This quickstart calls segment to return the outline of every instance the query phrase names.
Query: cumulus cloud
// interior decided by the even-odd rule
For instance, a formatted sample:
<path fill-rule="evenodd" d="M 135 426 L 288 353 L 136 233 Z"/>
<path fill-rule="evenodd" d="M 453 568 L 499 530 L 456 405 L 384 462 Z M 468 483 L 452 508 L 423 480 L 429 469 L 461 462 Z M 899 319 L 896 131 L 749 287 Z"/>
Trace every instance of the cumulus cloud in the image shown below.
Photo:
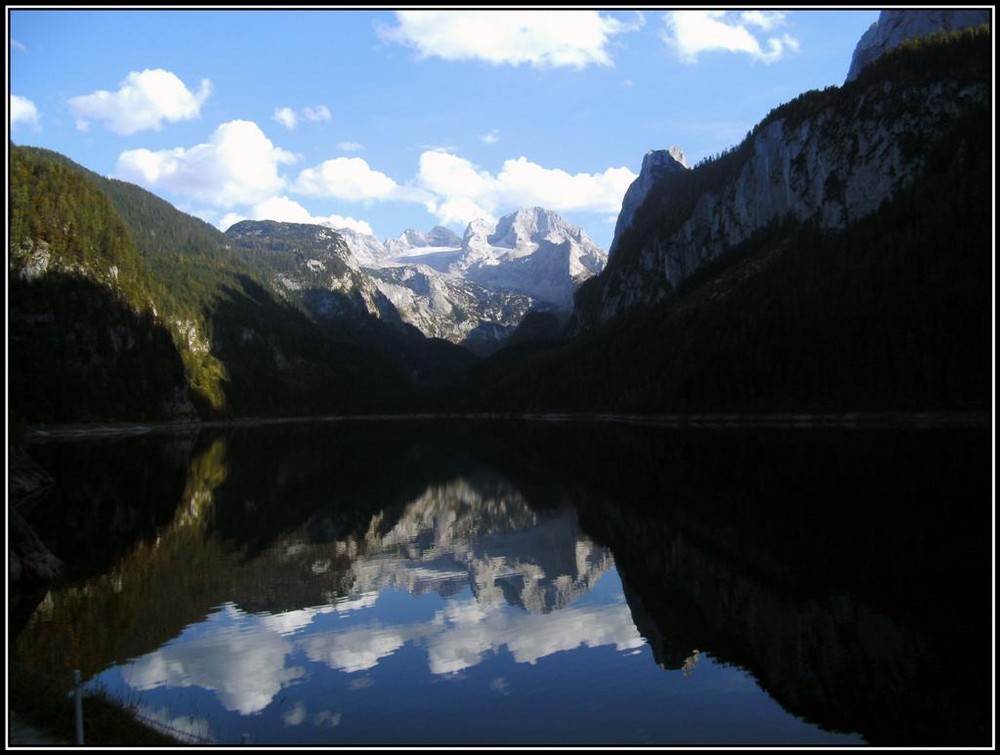
<path fill-rule="evenodd" d="M 337 146 L 340 150 L 350 152 L 356 151 L 360 151 L 364 149 L 363 145 L 357 142 L 347 141 L 342 141 L 337 144 Z"/>
<path fill-rule="evenodd" d="M 294 129 L 297 124 L 297 117 L 294 110 L 288 107 L 276 108 L 273 119 L 281 124 L 290 130 Z"/>
<path fill-rule="evenodd" d="M 569 173 L 560 169 L 545 168 L 522 157 L 506 160 L 497 175 L 480 170 L 468 160 L 446 152 L 428 151 L 421 155 L 417 183 L 425 194 L 424 205 L 444 223 L 466 223 L 477 217 L 495 219 L 496 214 L 527 206 L 541 206 L 554 211 L 618 212 L 625 190 L 638 177 L 627 168 L 610 168 L 601 173 Z"/>
<path fill-rule="evenodd" d="M 480 60 L 495 65 L 529 65 L 541 68 L 565 66 L 580 69 L 590 65 L 610 66 L 613 62 L 608 50 L 613 36 L 641 27 L 641 15 L 635 23 L 627 23 L 591 10 L 557 11 L 511 10 L 422 10 L 396 12 L 397 26 L 378 28 L 382 40 L 413 47 L 422 59 L 436 56 L 449 61 Z"/>
<path fill-rule="evenodd" d="M 371 168 L 366 161 L 360 158 L 349 158 L 339 157 L 324 162 L 318 166 L 301 171 L 294 185 L 294 190 L 299 193 L 312 196 L 332 197 L 348 200 L 381 200 L 393 198 L 397 195 L 399 188 L 395 181 L 384 174 Z"/>
<path fill-rule="evenodd" d="M 130 72 L 116 92 L 102 90 L 89 94 L 70 98 L 68 102 L 71 111 L 76 118 L 78 127 L 85 131 L 91 121 L 101 122 L 112 131 L 120 135 L 127 135 L 144 130 L 161 130 L 164 121 L 178 121 L 199 118 L 201 107 L 211 94 L 213 84 L 207 79 L 203 79 L 197 92 L 192 92 L 174 73 L 161 69 L 148 69 L 141 72 Z"/>
<path fill-rule="evenodd" d="M 162 190 L 180 193 L 211 204 L 227 208 L 242 204 L 255 204 L 274 196 L 285 187 L 285 181 L 278 173 L 279 165 L 294 163 L 296 156 L 275 146 L 254 122 L 237 120 L 222 124 L 213 133 L 208 142 L 191 147 L 157 151 L 145 149 L 128 150 L 121 153 L 117 163 L 117 177 L 134 182 L 152 190 Z"/>
<path fill-rule="evenodd" d="M 766 63 L 772 63 L 799 49 L 798 40 L 787 34 L 758 39 L 751 27 L 762 32 L 769 32 L 785 23 L 784 13 L 774 11 L 757 11 L 733 12 L 709 10 L 670 11 L 664 18 L 665 28 L 661 38 L 674 49 L 684 63 L 696 63 L 699 54 L 704 52 L 723 51 L 746 54 L 756 60 Z"/>
<path fill-rule="evenodd" d="M 306 107 L 298 111 L 286 106 L 275 109 L 273 119 L 280 123 L 290 130 L 294 129 L 297 125 L 300 119 L 312 122 L 317 122 L 330 121 L 332 118 L 332 114 L 328 107 L 324 105 L 319 105 L 315 107 Z"/>
<path fill-rule="evenodd" d="M 369 235 L 374 235 L 372 228 L 366 221 L 334 214 L 326 216 L 315 216 L 294 200 L 282 196 L 268 199 L 253 206 L 247 215 L 229 213 L 225 215 L 219 225 L 221 230 L 226 230 L 234 224 L 243 220 L 269 220 L 281 222 L 324 225 L 337 229 L 347 228 Z M 283 622 L 284 628 L 281 633 L 296 631 L 311 622 L 314 616 L 321 612 L 312 609 L 278 615 L 274 620 Z M 329 610 L 350 610 L 373 605 L 375 596 L 364 596 L 352 604 L 341 607 L 332 608 Z"/>
<path fill-rule="evenodd" d="M 487 145 L 491 145 L 495 144 L 500 140 L 499 133 L 498 129 L 494 128 L 487 133 L 479 136 L 480 141 Z"/>
<path fill-rule="evenodd" d="M 10 95 L 9 105 L 10 123 L 11 128 L 22 124 L 31 126 L 36 130 L 40 129 L 40 115 L 38 109 L 30 99 L 16 95 Z"/>

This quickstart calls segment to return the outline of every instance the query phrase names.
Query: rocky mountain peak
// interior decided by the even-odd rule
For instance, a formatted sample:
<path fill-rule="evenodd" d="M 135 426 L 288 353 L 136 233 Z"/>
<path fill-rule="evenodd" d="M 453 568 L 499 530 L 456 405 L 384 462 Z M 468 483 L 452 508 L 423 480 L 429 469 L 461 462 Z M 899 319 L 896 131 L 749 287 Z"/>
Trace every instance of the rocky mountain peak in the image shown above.
<path fill-rule="evenodd" d="M 622 207 L 616 224 L 614 236 L 608 252 L 609 256 L 614 253 L 621 234 L 631 225 L 635 212 L 645 199 L 654 184 L 669 174 L 689 169 L 685 156 L 680 147 L 672 146 L 665 150 L 650 150 L 644 156 L 639 175 L 629 187 L 623 198 Z"/>
<path fill-rule="evenodd" d="M 503 217 L 497 222 L 495 230 L 488 238 L 489 243 L 494 246 L 514 249 L 544 239 L 556 240 L 552 237 L 566 235 L 570 229 L 561 217 L 540 207 L 522 209 Z"/>
<path fill-rule="evenodd" d="M 971 10 L 932 9 L 928 10 L 884 10 L 860 39 L 855 49 L 846 81 L 853 81 L 866 66 L 907 40 L 941 31 L 950 31 L 990 22 L 990 9 Z"/>
<path fill-rule="evenodd" d="M 386 243 L 398 249 L 409 248 L 440 247 L 459 247 L 462 243 L 460 238 L 451 230 L 442 226 L 436 226 L 426 233 L 411 228 L 404 231 L 397 239 L 390 240 Z"/>

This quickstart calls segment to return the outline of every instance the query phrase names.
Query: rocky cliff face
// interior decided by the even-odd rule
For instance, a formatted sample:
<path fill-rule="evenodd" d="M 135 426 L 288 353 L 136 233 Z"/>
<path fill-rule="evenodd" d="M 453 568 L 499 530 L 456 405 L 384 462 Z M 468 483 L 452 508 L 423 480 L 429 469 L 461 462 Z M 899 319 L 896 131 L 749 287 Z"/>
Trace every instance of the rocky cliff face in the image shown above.
<path fill-rule="evenodd" d="M 629 186 L 623 198 L 621 210 L 617 220 L 613 239 L 608 254 L 613 254 L 623 233 L 631 224 L 637 210 L 642 204 L 655 184 L 670 173 L 689 169 L 686 159 L 679 147 L 673 146 L 666 150 L 650 150 L 644 157 L 638 178 Z"/>
<path fill-rule="evenodd" d="M 990 11 L 986 9 L 973 10 L 933 9 L 929 10 L 892 10 L 882 11 L 878 19 L 863 35 L 854 52 L 847 78 L 848 82 L 855 80 L 863 68 L 907 40 L 941 31 L 951 31 L 990 22 Z"/>
<path fill-rule="evenodd" d="M 463 253 L 450 269 L 479 284 L 498 290 L 509 290 L 526 294 L 536 299 L 569 309 L 576 286 L 602 270 L 607 256 L 581 229 L 568 223 L 555 213 L 537 207 L 520 210 L 502 218 L 494 225 L 479 221 L 470 224 L 463 240 Z"/>
<path fill-rule="evenodd" d="M 416 327 L 427 337 L 444 339 L 473 349 L 489 351 L 509 334 L 536 304 L 532 297 L 514 292 L 495 291 L 457 276 L 445 274 L 425 264 L 407 264 L 367 270 L 379 289 L 393 304 L 407 323 Z"/>
<path fill-rule="evenodd" d="M 580 229 L 553 212 L 537 207 L 511 213 L 495 223 L 480 218 L 469 223 L 463 238 L 440 226 L 424 233 L 409 229 L 398 237 L 381 242 L 373 237 L 346 230 L 339 231 L 366 274 L 372 277 L 380 292 L 394 305 L 405 322 L 418 328 L 424 335 L 462 344 L 479 353 L 494 351 L 530 311 L 570 310 L 576 288 L 603 269 L 608 256 Z M 649 176 L 658 175 L 658 157 L 651 158 Z M 671 161 L 684 158 L 677 150 L 667 157 Z"/>
<path fill-rule="evenodd" d="M 606 321 L 635 306 L 655 303 L 667 297 L 678 284 L 704 265 L 772 223 L 783 220 L 814 222 L 824 229 L 840 229 L 873 212 L 895 192 L 919 179 L 926 167 L 929 146 L 949 137 L 962 115 L 987 104 L 991 92 L 986 78 L 931 70 L 915 56 L 911 73 L 900 79 L 887 75 L 804 95 L 772 112 L 741 145 L 715 161 L 690 171 L 668 170 L 643 191 L 644 199 L 638 206 L 624 205 L 607 269 L 578 300 L 572 327 L 578 331 Z"/>

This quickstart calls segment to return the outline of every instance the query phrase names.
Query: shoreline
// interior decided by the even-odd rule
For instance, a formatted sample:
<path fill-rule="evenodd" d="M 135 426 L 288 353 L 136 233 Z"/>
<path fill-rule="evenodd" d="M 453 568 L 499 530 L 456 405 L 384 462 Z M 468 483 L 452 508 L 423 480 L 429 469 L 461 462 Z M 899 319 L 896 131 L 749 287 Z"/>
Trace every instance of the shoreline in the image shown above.
<path fill-rule="evenodd" d="M 920 410 L 763 412 L 751 413 L 729 412 L 704 412 L 684 414 L 641 414 L 588 412 L 572 413 L 428 413 L 279 417 L 248 417 L 222 420 L 150 422 L 103 422 L 56 425 L 35 424 L 25 426 L 23 435 L 26 443 L 65 440 L 162 434 L 195 435 L 206 429 L 234 429 L 281 425 L 355 422 L 518 421 L 561 423 L 602 422 L 654 427 L 711 429 L 770 428 L 916 429 L 989 429 L 992 425 L 991 411 L 985 410 Z"/>

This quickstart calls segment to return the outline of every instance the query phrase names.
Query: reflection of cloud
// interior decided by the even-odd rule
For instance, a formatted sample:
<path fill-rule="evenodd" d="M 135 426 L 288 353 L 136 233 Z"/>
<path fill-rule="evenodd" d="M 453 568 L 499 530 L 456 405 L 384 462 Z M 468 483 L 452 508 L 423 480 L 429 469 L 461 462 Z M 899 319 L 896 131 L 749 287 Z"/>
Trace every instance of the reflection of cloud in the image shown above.
<path fill-rule="evenodd" d="M 349 689 L 354 690 L 366 689 L 374 685 L 374 680 L 370 677 L 361 677 L 363 678 L 356 679 L 352 681 L 347 685 Z"/>
<path fill-rule="evenodd" d="M 138 717 L 154 728 L 184 741 L 190 741 L 194 743 L 203 743 L 213 741 L 208 721 L 190 716 L 179 716 L 172 719 L 168 708 L 155 709 L 145 706 L 138 706 L 136 712 Z"/>
<path fill-rule="evenodd" d="M 518 662 L 535 663 L 539 658 L 581 646 L 594 647 L 610 644 L 621 650 L 639 647 L 645 642 L 634 626 L 627 606 L 619 604 L 569 609 L 541 615 L 516 613 L 496 607 L 489 607 L 474 623 L 466 620 L 469 615 L 453 609 L 449 616 L 461 617 L 456 622 L 440 613 L 435 619 L 440 631 L 427 639 L 429 662 L 432 673 L 439 674 L 452 673 L 477 664 L 487 650 L 497 651 L 505 645 Z"/>
<path fill-rule="evenodd" d="M 496 652 L 506 646 L 517 662 L 534 664 L 541 657 L 583 646 L 592 647 L 612 645 L 621 651 L 639 647 L 645 642 L 634 626 L 628 607 L 622 604 L 567 609 L 546 614 L 526 614 L 499 604 L 485 606 L 472 600 L 451 603 L 430 621 L 422 624 L 355 628 L 345 632 L 332 631 L 313 634 L 301 638 L 296 643 L 312 661 L 325 663 L 335 669 L 351 673 L 372 668 L 408 642 L 421 640 L 427 648 L 430 671 L 435 674 L 451 674 L 479 664 L 487 651 Z"/>
<path fill-rule="evenodd" d="M 619 650 L 632 649 L 640 646 L 645 642 L 634 626 L 629 609 L 624 606 L 589 607 L 558 612 L 545 617 L 529 615 L 523 616 L 515 623 L 513 635 L 508 637 L 506 643 L 518 662 L 534 663 L 541 657 L 580 646 L 595 647 L 612 644 Z"/>
<path fill-rule="evenodd" d="M 339 712 L 333 713 L 326 711 L 322 711 L 314 715 L 313 720 L 315 725 L 331 728 L 338 726 L 341 720 L 342 714 Z"/>
<path fill-rule="evenodd" d="M 297 702 L 292 708 L 283 715 L 283 720 L 286 726 L 295 726 L 299 725 L 305 720 L 307 713 L 305 705 L 301 702 Z"/>
<path fill-rule="evenodd" d="M 374 667 L 380 659 L 392 654 L 410 640 L 421 634 L 421 627 L 404 627 L 388 628 L 364 628 L 342 632 L 327 632 L 314 634 L 303 638 L 297 643 L 312 661 L 325 663 L 332 668 L 348 672 L 360 671 Z"/>
<path fill-rule="evenodd" d="M 366 593 L 355 597 L 339 600 L 328 605 L 300 609 L 274 614 L 263 614 L 257 617 L 262 627 L 282 635 L 289 635 L 297 633 L 309 625 L 318 616 L 333 613 L 346 613 L 372 607 L 377 601 L 378 593 Z"/>
<path fill-rule="evenodd" d="M 227 607 L 224 611 L 209 617 L 192 638 L 188 630 L 172 643 L 151 654 L 137 660 L 123 669 L 123 680 L 137 690 L 147 690 L 166 685 L 181 687 L 198 686 L 215 692 L 223 707 L 245 714 L 255 713 L 265 708 L 282 688 L 305 674 L 302 668 L 285 668 L 286 657 L 293 646 L 254 617 L 248 616 L 234 607 Z"/>

